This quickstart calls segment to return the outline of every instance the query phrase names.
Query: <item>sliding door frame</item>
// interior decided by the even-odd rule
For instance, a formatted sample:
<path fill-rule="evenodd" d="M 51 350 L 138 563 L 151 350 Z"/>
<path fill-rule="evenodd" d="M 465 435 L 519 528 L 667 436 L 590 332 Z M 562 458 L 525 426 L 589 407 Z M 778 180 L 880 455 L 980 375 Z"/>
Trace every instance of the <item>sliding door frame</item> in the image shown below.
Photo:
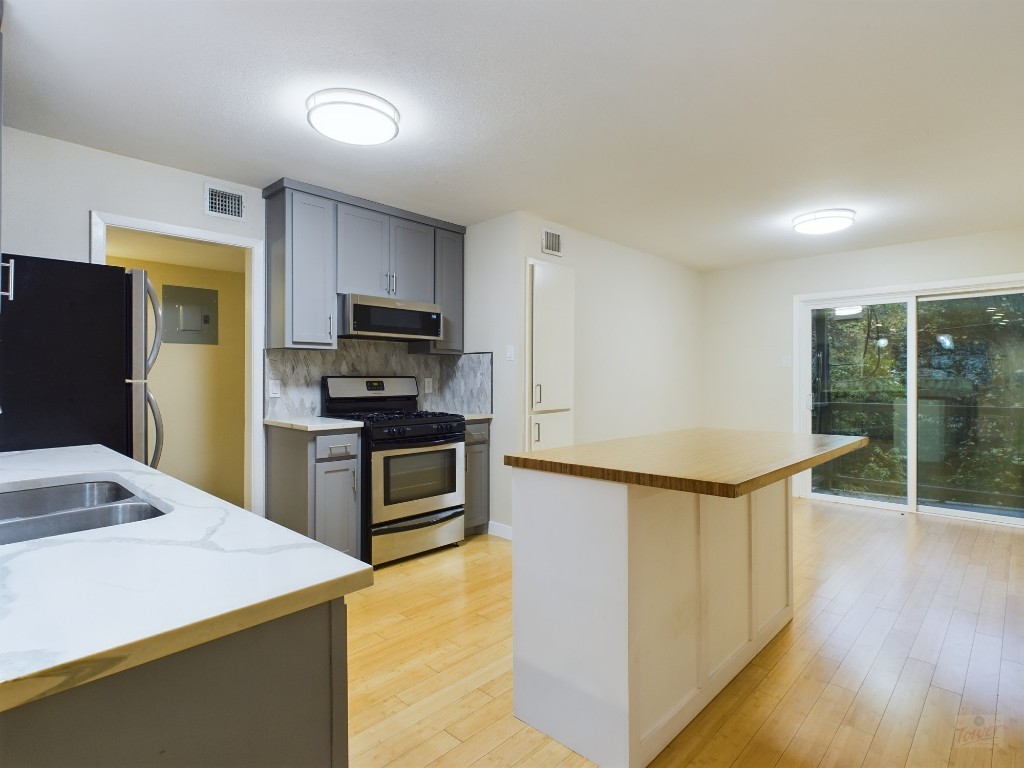
<path fill-rule="evenodd" d="M 811 390 L 811 330 L 813 310 L 841 306 L 905 303 L 907 313 L 907 458 L 907 504 L 818 493 L 811 490 L 811 469 L 799 474 L 793 478 L 793 493 L 797 496 L 903 512 L 910 511 L 973 520 L 982 520 L 1020 527 L 1024 522 L 987 513 L 960 511 L 919 505 L 917 497 L 917 302 L 922 299 L 965 298 L 1003 293 L 1024 293 L 1024 273 L 885 287 L 874 289 L 828 292 L 794 296 L 793 373 L 793 428 L 796 433 L 810 434 L 813 397 Z"/>

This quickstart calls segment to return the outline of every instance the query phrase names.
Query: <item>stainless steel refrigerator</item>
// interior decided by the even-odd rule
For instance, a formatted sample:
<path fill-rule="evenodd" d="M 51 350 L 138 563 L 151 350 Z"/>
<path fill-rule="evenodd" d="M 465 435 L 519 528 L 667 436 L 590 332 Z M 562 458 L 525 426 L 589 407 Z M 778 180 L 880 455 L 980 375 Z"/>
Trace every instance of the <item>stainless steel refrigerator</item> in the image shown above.
<path fill-rule="evenodd" d="M 154 467 L 158 465 L 163 443 L 163 427 L 160 410 L 146 380 L 160 350 L 161 310 L 156 293 L 144 270 L 126 270 L 119 267 L 6 254 L 0 255 L 0 452 L 98 443 Z M 147 342 L 147 299 L 152 305 L 155 324 L 152 346 Z M 154 412 L 155 434 L 149 436 L 147 408 Z"/>

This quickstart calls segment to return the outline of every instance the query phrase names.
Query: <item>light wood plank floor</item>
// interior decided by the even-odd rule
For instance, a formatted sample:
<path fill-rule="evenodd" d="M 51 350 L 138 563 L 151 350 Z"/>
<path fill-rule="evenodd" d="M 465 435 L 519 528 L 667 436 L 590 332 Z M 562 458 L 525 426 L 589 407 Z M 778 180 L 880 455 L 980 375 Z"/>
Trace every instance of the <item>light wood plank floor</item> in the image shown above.
<path fill-rule="evenodd" d="M 1024 529 L 799 500 L 795 507 L 795 618 L 651 764 L 657 768 L 692 766 L 948 766 L 1024 767 Z M 377 570 L 375 586 L 349 597 L 350 761 L 355 768 L 442 766 L 588 766 L 593 764 L 514 718 L 511 697 L 511 543 L 482 535 L 460 547 Z"/>

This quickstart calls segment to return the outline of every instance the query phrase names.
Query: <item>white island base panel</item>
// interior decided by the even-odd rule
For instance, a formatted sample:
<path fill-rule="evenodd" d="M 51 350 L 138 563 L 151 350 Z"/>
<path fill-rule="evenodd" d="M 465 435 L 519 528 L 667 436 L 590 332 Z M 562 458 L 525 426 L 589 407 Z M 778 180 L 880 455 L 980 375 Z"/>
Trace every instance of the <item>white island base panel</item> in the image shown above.
<path fill-rule="evenodd" d="M 637 768 L 648 765 L 661 751 L 792 618 L 792 510 L 788 478 L 739 498 L 716 497 L 514 468 L 513 499 L 515 534 L 513 553 L 514 715 L 604 768 Z"/>

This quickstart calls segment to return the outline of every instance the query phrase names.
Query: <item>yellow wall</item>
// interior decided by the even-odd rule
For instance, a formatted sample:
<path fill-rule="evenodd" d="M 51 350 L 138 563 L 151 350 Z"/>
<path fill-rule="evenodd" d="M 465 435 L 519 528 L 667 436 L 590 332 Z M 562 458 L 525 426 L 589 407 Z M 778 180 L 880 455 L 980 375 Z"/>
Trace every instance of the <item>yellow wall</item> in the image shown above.
<path fill-rule="evenodd" d="M 159 402 L 165 427 L 165 443 L 159 470 L 239 506 L 244 502 L 244 376 L 245 302 L 243 273 L 201 269 L 157 262 L 108 257 L 109 264 L 130 268 L 146 269 L 160 296 L 164 284 L 210 289 L 218 291 L 219 324 L 217 345 L 165 343 L 150 376 L 151 386 Z"/>

